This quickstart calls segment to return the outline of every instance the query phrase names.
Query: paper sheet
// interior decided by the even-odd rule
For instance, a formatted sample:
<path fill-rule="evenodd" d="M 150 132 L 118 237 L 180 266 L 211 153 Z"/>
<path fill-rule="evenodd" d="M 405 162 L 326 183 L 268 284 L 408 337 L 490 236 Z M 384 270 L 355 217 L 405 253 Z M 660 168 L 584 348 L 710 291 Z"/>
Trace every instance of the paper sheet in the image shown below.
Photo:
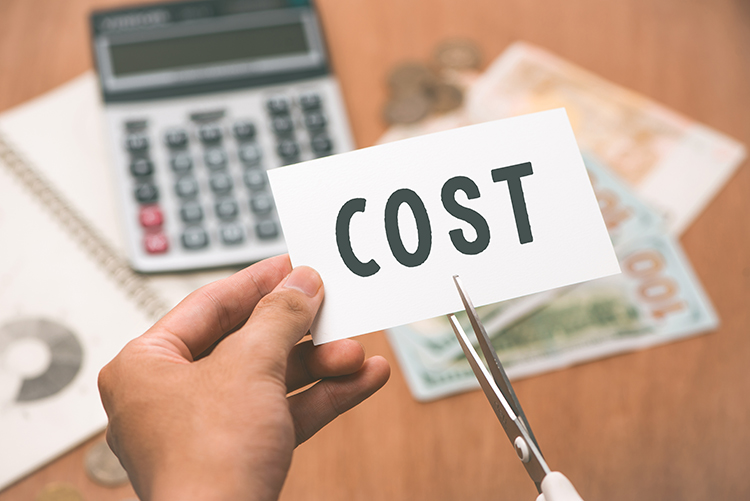
<path fill-rule="evenodd" d="M 128 340 L 144 332 L 153 321 L 94 261 L 60 224 L 59 219 L 30 194 L 0 161 L 0 296 L 0 427 L 9 432 L 0 434 L 0 489 L 102 430 L 107 423 L 95 383 L 99 369 L 111 359 Z M 70 207 L 120 256 L 123 245 L 101 118 L 101 107 L 95 74 L 88 72 L 62 86 L 29 102 L 0 114 L 0 132 L 7 143 L 46 183 L 63 196 L 65 205 Z M 228 275 L 232 270 L 139 277 L 164 304 L 171 307 L 193 290 L 208 282 Z M 80 358 L 44 345 L 44 341 L 32 336 L 12 340 L 13 325 L 18 322 L 47 320 L 67 331 L 64 342 L 81 348 Z M 66 360 L 65 371 L 77 366 L 74 378 L 49 397 L 18 400 L 25 380 L 37 377 L 57 379 L 58 360 Z"/>
<path fill-rule="evenodd" d="M 112 359 L 127 341 L 149 328 L 150 320 L 103 271 L 90 263 L 87 255 L 60 227 L 49 212 L 0 165 L 0 233 L 4 238 L 0 250 L 0 401 L 0 489 L 103 429 L 107 421 L 97 392 L 96 378 L 101 367 Z M 43 321 L 59 326 L 62 330 L 16 328 L 22 323 Z"/>
<path fill-rule="evenodd" d="M 441 315 L 463 309 L 451 278 L 458 273 L 477 306 L 618 273 L 619 267 L 564 109 L 560 109 L 413 138 L 273 170 L 269 176 L 293 265 L 309 265 L 321 273 L 327 294 L 312 330 L 314 342 L 322 343 Z"/>

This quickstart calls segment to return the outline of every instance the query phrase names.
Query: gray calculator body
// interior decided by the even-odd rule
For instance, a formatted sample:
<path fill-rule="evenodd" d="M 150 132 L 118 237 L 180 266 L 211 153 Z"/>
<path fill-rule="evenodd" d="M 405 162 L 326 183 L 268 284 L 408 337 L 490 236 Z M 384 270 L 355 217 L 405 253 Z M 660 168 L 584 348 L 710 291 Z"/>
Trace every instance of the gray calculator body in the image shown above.
<path fill-rule="evenodd" d="M 353 144 L 339 87 L 328 66 L 321 30 L 313 7 L 307 0 L 224 0 L 170 3 L 92 14 L 93 45 L 105 104 L 105 119 L 129 256 L 134 269 L 144 272 L 162 272 L 245 264 L 286 251 L 266 173 L 269 169 L 353 149 Z"/>

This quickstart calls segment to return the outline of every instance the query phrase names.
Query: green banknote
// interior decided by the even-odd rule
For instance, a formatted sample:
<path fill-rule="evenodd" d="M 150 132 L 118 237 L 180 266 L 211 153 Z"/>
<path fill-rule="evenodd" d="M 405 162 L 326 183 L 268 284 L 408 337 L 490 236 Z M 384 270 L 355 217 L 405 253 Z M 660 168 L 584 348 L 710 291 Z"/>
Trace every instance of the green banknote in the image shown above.
<path fill-rule="evenodd" d="M 719 324 L 716 315 L 679 244 L 664 231 L 660 217 L 644 204 L 620 181 L 600 164 L 587 157 L 586 164 L 620 262 L 622 274 L 479 308 L 478 312 L 510 378 L 519 378 L 631 350 L 638 349 L 714 329 Z M 469 366 L 446 318 L 441 317 L 391 329 L 387 335 L 416 400 L 426 401 L 479 386 Z M 464 314 L 458 315 L 467 333 L 472 331 Z"/>

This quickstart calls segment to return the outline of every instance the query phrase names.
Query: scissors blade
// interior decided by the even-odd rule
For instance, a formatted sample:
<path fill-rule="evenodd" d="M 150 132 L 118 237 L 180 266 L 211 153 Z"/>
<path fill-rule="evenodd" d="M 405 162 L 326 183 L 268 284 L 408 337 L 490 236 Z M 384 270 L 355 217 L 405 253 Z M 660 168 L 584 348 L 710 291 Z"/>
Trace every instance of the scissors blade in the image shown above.
<path fill-rule="evenodd" d="M 455 316 L 451 313 L 448 318 L 460 344 L 484 392 L 507 436 L 516 449 L 517 453 L 530 477 L 535 484 L 539 493 L 541 493 L 541 482 L 550 471 L 536 444 L 531 438 L 519 417 L 515 413 L 497 386 L 485 367 Z M 524 444 L 526 448 L 525 454 L 522 448 Z M 523 444 L 519 444 L 519 438 Z"/>
<path fill-rule="evenodd" d="M 453 279 L 458 291 L 470 322 L 478 340 L 481 349 L 493 378 L 497 386 L 516 415 L 519 417 L 529 436 L 536 446 L 537 450 L 541 450 L 528 422 L 524 412 L 495 350 L 492 346 L 486 331 L 475 309 L 471 300 L 465 290 L 459 276 L 454 274 Z"/>

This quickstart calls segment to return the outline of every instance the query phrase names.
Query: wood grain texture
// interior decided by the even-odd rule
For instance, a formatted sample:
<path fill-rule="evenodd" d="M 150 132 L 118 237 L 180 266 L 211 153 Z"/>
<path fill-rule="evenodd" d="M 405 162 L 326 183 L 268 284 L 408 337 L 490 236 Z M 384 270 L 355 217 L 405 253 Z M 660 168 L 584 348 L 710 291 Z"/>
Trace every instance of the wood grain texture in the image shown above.
<path fill-rule="evenodd" d="M 683 236 L 682 242 L 721 319 L 721 328 L 714 333 L 517 382 L 515 387 L 550 465 L 566 473 L 586 500 L 707 499 L 750 499 L 750 377 L 747 370 L 750 358 L 750 171 L 745 164 Z M 385 78 L 391 65 L 408 59 L 427 60 L 438 41 L 455 36 L 473 38 L 482 48 L 487 64 L 513 41 L 521 39 L 538 44 L 586 68 L 750 144 L 750 3 L 742 0 L 642 0 L 545 2 L 536 0 L 319 0 L 333 62 L 341 82 L 358 146 L 371 145 L 385 129 L 380 110 L 386 98 Z M 370 354 L 385 354 L 394 368 L 390 383 L 373 398 L 336 421 L 298 449 L 281 499 L 286 500 L 454 500 L 534 500 L 535 492 L 480 391 L 425 404 L 413 402 L 383 334 L 361 337 Z M 120 4 L 115 1 L 71 0 L 0 0 L 0 111 L 50 90 L 91 67 L 86 15 L 92 8 Z M 84 445 L 0 494 L 0 501 L 32 499 L 48 481 L 68 481 L 79 487 L 89 500 L 120 500 L 130 495 L 128 488 L 109 490 L 92 485 L 83 472 Z"/>

